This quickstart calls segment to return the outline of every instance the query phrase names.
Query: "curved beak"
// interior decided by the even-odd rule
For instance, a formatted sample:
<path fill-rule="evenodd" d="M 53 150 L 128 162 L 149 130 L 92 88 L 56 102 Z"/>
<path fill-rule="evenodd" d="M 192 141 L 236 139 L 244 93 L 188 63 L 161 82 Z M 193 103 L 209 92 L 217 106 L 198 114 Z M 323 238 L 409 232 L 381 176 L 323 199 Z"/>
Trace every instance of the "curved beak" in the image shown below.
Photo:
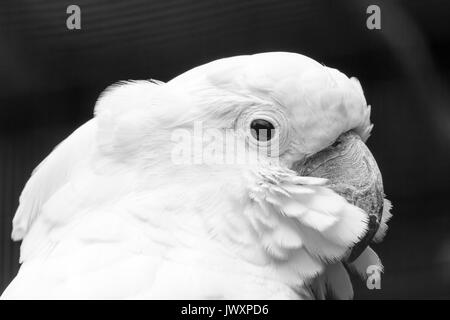
<path fill-rule="evenodd" d="M 328 188 L 329 187 L 343 197 L 349 202 L 363 209 L 368 215 L 368 230 L 364 237 L 352 248 L 347 260 L 349 262 L 354 261 L 367 247 L 375 235 L 379 227 L 382 216 L 384 197 L 382 177 L 377 164 L 373 156 L 365 144 L 356 133 L 350 131 L 341 135 L 333 145 L 323 150 L 308 158 L 297 167 L 297 172 L 301 175 L 325 178 L 329 180 Z"/>

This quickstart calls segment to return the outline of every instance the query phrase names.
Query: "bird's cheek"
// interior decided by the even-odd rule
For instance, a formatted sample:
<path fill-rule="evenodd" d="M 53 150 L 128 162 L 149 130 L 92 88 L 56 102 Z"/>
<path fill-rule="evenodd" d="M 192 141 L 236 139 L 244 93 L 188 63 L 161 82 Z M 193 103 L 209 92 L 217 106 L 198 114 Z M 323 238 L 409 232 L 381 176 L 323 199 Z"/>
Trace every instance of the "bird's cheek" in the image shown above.
<path fill-rule="evenodd" d="M 377 164 L 373 156 L 367 147 L 357 134 L 351 132 L 347 132 L 339 137 L 335 144 L 321 151 L 309 158 L 296 168 L 300 175 L 307 176 L 321 177 L 329 180 L 328 186 L 351 203 L 361 208 L 367 213 L 369 222 L 368 231 L 358 244 L 353 247 L 348 259 L 352 261 L 358 257 L 371 241 L 379 227 L 383 210 L 384 194 L 381 174 Z"/>

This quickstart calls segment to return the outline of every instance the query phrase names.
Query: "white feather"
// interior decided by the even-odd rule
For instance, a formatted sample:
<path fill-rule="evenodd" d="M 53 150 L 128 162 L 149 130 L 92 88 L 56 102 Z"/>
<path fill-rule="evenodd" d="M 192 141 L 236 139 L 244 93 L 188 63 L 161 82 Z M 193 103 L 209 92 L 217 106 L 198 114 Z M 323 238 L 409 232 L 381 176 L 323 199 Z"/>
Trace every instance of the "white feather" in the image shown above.
<path fill-rule="evenodd" d="M 95 118 L 83 125 L 58 146 L 54 150 L 33 172 L 32 176 L 28 181 L 20 197 L 20 202 L 19 207 L 14 217 L 13 224 L 12 238 L 17 241 L 23 239 L 32 224 L 40 213 L 43 206 L 52 195 L 68 181 L 76 165 L 92 151 L 97 124 Z"/>
<path fill-rule="evenodd" d="M 50 154 L 36 170 L 24 189 L 14 221 L 13 239 L 22 240 L 20 271 L 1 298 L 105 299 L 134 298 L 224 298 L 232 299 L 311 298 L 308 286 L 322 274 L 338 296 L 350 297 L 342 269 L 338 263 L 365 232 L 366 222 L 364 213 L 327 188 L 325 179 L 298 176 L 288 169 L 293 162 L 322 149 L 344 132 L 353 129 L 366 137 L 370 131 L 370 113 L 358 82 L 303 56 L 290 53 L 268 53 L 220 60 L 191 70 L 165 84 L 154 80 L 123 82 L 108 88 L 100 97 L 95 108 L 95 118 L 78 129 Z M 257 165 L 173 164 L 170 155 L 175 143 L 170 139 L 174 129 L 192 129 L 194 121 L 201 120 L 206 127 L 224 130 L 238 127 L 243 116 L 256 111 L 267 116 L 280 116 L 279 125 L 287 131 L 282 141 L 280 162 L 274 165 L 270 159 L 262 160 Z M 365 263 L 357 260 L 354 268 L 360 270 Z M 335 276 L 329 278 L 327 269 Z"/>

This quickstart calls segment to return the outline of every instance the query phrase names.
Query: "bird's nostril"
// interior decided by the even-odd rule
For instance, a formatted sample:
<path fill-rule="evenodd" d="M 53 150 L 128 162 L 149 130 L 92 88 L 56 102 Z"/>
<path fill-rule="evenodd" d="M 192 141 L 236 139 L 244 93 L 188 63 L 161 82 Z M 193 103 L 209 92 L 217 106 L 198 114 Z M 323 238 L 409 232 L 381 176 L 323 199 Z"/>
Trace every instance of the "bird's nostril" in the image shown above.
<path fill-rule="evenodd" d="M 334 149 L 335 148 L 341 145 L 342 141 L 338 140 L 337 140 L 331 145 Z"/>

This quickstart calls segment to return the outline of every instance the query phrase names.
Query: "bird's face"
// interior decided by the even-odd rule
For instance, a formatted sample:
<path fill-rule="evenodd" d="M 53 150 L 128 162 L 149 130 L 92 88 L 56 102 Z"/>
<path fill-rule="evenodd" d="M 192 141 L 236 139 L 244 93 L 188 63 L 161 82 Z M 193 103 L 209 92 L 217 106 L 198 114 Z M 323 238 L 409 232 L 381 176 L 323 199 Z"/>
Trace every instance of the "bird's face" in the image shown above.
<path fill-rule="evenodd" d="M 335 69 L 328 68 L 304 56 L 286 53 L 269 53 L 257 55 L 220 60 L 195 69 L 173 80 L 173 84 L 188 83 L 194 87 L 201 83 L 206 83 L 223 96 L 237 96 L 243 103 L 237 105 L 232 103 L 222 103 L 222 115 L 232 115 L 223 127 L 229 127 L 230 123 L 245 136 L 245 143 L 256 150 L 263 150 L 264 157 L 253 168 L 263 174 L 256 174 L 256 185 L 267 185 L 267 173 L 286 169 L 289 174 L 305 177 L 326 178 L 326 187 L 332 190 L 352 204 L 364 211 L 365 233 L 358 236 L 359 241 L 353 248 L 348 258 L 352 260 L 359 256 L 377 232 L 382 218 L 384 202 L 383 184 L 378 166 L 373 156 L 365 144 L 372 127 L 370 123 L 370 106 L 367 105 L 359 82 L 355 78 L 350 79 Z M 273 173 L 274 179 L 283 184 L 283 179 Z M 264 200 L 269 198 L 266 194 L 261 196 Z"/>
<path fill-rule="evenodd" d="M 384 217 L 388 216 L 389 205 L 384 198 L 381 175 L 374 158 L 365 144 L 371 130 L 370 111 L 358 81 L 302 55 L 276 52 L 222 59 L 193 69 L 162 85 L 140 82 L 117 87 L 103 95 L 96 107 L 96 113 L 99 120 L 99 139 L 102 150 L 143 167 L 146 173 L 141 175 L 143 187 L 154 188 L 153 194 L 170 194 L 171 197 L 157 199 L 162 208 L 173 207 L 180 225 L 191 224 L 193 213 L 205 223 L 206 236 L 212 233 L 226 239 L 231 238 L 236 247 L 262 251 L 271 259 L 293 261 L 307 253 L 313 261 L 339 259 L 347 255 L 350 260 L 356 258 L 372 239 Z M 175 164 L 172 157 L 177 146 L 172 138 L 175 131 L 191 132 L 200 121 L 204 129 L 214 129 L 213 144 L 216 152 L 223 154 L 216 159 L 237 159 L 229 154 L 240 148 L 229 148 L 236 142 L 245 146 L 249 153 L 258 155 L 250 158 L 252 162 L 212 163 L 193 162 Z M 193 158 L 209 148 L 201 150 L 194 148 L 200 136 L 200 145 L 211 145 L 210 139 L 194 134 L 193 140 L 189 138 Z M 227 134 L 231 129 L 234 139 L 228 140 Z"/>
<path fill-rule="evenodd" d="M 342 128 L 336 129 L 326 116 L 322 118 L 318 114 L 315 125 L 305 121 L 303 115 L 298 118 L 292 115 L 299 111 L 280 108 L 277 106 L 271 110 L 251 112 L 251 119 L 247 119 L 244 124 L 250 131 L 249 139 L 253 140 L 254 145 L 260 143 L 269 151 L 271 143 L 277 145 L 273 152 L 266 152 L 268 158 L 277 157 L 277 164 L 294 171 L 298 176 L 323 178 L 327 180 L 326 186 L 344 198 L 350 203 L 364 210 L 367 216 L 367 230 L 356 245 L 348 253 L 348 261 L 353 261 L 359 256 L 372 240 L 378 230 L 382 218 L 384 202 L 384 196 L 382 178 L 375 159 L 363 140 L 365 137 L 360 135 L 355 127 L 347 131 Z M 264 162 L 259 165 L 270 171 L 273 161 Z"/>

